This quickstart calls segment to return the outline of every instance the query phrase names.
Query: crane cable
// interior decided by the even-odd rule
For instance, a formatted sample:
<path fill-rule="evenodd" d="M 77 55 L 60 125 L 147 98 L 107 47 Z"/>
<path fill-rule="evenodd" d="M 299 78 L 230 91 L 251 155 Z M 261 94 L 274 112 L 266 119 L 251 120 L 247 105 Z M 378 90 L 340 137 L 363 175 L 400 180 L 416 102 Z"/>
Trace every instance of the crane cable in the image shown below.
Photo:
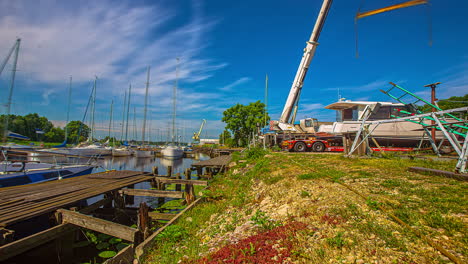
<path fill-rule="evenodd" d="M 413 0 L 414 1 L 409 1 L 405 3 L 400 4 L 400 5 L 409 4 L 406 6 L 398 7 L 401 8 L 408 7 L 414 5 L 425 4 L 427 7 L 426 11 L 428 24 L 428 44 L 431 48 L 432 46 L 433 41 L 432 34 L 432 22 L 431 9 L 429 1 Z M 360 12 L 365 0 L 361 0 L 358 10 L 355 17 L 355 50 L 356 58 L 359 58 L 358 39 L 358 19 L 363 18 L 361 17 L 373 15 L 375 14 L 368 14 L 366 15 L 367 12 L 362 13 Z M 394 9 L 378 12 L 380 13 L 392 10 Z M 382 8 L 380 9 L 376 9 L 379 10 L 383 10 L 387 8 Z M 397 9 L 399 8 L 394 8 Z"/>

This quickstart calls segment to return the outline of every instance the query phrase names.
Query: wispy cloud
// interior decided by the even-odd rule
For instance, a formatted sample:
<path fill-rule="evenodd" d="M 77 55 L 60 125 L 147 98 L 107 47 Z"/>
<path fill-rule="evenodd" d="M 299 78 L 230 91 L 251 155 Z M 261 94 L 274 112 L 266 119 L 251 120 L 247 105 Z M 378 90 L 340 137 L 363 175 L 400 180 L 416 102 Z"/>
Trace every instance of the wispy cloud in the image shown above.
<path fill-rule="evenodd" d="M 219 88 L 219 90 L 224 91 L 230 91 L 235 87 L 239 85 L 247 82 L 251 80 L 251 78 L 249 77 L 243 77 L 229 84 L 224 86 L 224 87 Z"/>
<path fill-rule="evenodd" d="M 0 5 L 0 31 L 2 35 L 0 42 L 0 50 L 7 50 L 13 43 L 16 37 L 22 37 L 19 66 L 32 80 L 47 83 L 62 82 L 72 75 L 74 82 L 87 82 L 97 74 L 105 85 L 100 92 L 122 93 L 117 87 L 125 87 L 131 82 L 136 83 L 134 93 L 142 95 L 144 91 L 146 65 L 153 65 L 151 70 L 152 88 L 155 92 L 162 86 L 171 84 L 175 80 L 176 56 L 181 58 L 179 77 L 180 81 L 195 82 L 211 77 L 213 72 L 225 67 L 225 63 L 201 57 L 201 53 L 210 43 L 203 38 L 217 21 L 204 19 L 196 2 L 192 3 L 193 17 L 189 20 L 181 19 L 176 9 L 172 9 L 153 1 L 151 5 L 136 5 L 129 1 L 82 1 L 79 5 L 50 0 L 46 1 L 3 1 Z M 173 23 L 176 18 L 179 25 L 168 30 L 168 23 Z"/>
<path fill-rule="evenodd" d="M 363 84 L 358 85 L 346 86 L 348 85 L 342 86 L 329 88 L 325 88 L 324 90 L 329 91 L 334 91 L 338 92 L 338 89 L 340 92 L 344 91 L 348 91 L 350 90 L 358 92 L 365 91 L 373 91 L 377 90 L 382 89 L 389 86 L 389 81 L 387 80 L 376 80 L 371 82 Z"/>

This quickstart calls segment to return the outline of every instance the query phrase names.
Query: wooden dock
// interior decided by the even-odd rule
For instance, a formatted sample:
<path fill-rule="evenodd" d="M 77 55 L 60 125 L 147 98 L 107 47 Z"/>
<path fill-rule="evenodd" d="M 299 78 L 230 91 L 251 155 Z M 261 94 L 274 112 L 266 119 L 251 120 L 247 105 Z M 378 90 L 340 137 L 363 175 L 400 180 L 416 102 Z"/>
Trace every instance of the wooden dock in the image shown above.
<path fill-rule="evenodd" d="M 135 246 L 139 246 L 141 256 L 143 248 L 147 248 L 152 233 L 151 229 L 152 221 L 160 219 L 175 221 L 185 210 L 177 214 L 150 212 L 150 208 L 143 201 L 138 208 L 127 208 L 125 204 L 135 196 L 145 196 L 149 197 L 185 199 L 186 203 L 193 207 L 194 201 L 200 201 L 195 196 L 193 185 L 207 186 L 207 181 L 190 179 L 191 169 L 186 169 L 185 174 L 185 179 L 181 179 L 178 173 L 175 178 L 169 172 L 167 176 L 159 175 L 156 166 L 152 173 L 129 171 L 111 171 L 81 176 L 62 180 L 4 188 L 0 188 L 0 262 L 16 256 L 54 240 L 59 241 L 61 245 L 57 252 L 63 259 L 70 259 L 73 250 L 72 243 L 76 239 L 75 232 L 78 228 L 84 228 L 116 237 L 128 241 L 132 244 L 106 263 L 113 263 L 121 258 L 122 254 L 127 253 L 133 258 Z M 42 231 L 29 233 L 26 237 L 16 237 L 15 232 L 22 233 L 19 226 L 38 217 L 48 216 L 51 225 Z M 148 181 L 154 186 L 160 186 L 159 190 L 149 189 L 134 189 L 134 184 Z M 102 199 L 88 206 L 78 202 L 104 194 Z M 165 190 L 165 184 L 176 184 L 176 191 L 170 191 Z M 130 227 L 127 220 L 137 218 L 137 228 Z M 182 191 L 181 185 L 185 186 Z"/>
<path fill-rule="evenodd" d="M 226 171 L 230 162 L 232 158 L 231 155 L 222 155 L 211 159 L 202 161 L 192 164 L 192 168 L 197 171 L 198 176 L 199 175 L 207 175 L 209 178 L 218 173 Z M 203 173 L 203 168 L 205 169 L 205 173 Z"/>
<path fill-rule="evenodd" d="M 108 192 L 141 182 L 151 180 L 153 177 L 149 174 L 142 174 L 141 172 L 123 171 L 111 171 L 101 173 L 81 176 L 62 180 L 43 183 L 18 186 L 6 188 L 0 188 L 0 227 L 7 227 L 12 224 L 46 213 L 51 212 L 68 205 Z"/>

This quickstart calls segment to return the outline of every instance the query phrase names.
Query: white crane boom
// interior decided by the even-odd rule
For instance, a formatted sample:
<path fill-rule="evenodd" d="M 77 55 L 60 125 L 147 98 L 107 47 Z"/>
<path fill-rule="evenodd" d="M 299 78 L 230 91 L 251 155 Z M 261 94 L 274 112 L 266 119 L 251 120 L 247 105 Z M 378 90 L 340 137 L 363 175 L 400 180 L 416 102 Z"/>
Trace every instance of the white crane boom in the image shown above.
<path fill-rule="evenodd" d="M 289 124 L 292 110 L 299 99 L 299 95 L 302 88 L 305 77 L 310 64 L 314 56 L 315 52 L 318 42 L 319 36 L 332 3 L 332 0 L 324 0 L 309 41 L 307 43 L 302 59 L 300 63 L 289 94 L 280 119 L 279 122 L 279 127 L 283 130 L 295 130 L 294 126 Z"/>

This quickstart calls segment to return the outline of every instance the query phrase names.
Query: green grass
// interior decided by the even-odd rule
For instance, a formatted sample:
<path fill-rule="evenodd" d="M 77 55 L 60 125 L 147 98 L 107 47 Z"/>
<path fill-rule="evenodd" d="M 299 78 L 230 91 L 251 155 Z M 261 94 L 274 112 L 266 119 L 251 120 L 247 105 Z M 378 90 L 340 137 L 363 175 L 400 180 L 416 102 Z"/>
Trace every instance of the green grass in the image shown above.
<path fill-rule="evenodd" d="M 294 177 L 299 180 L 311 182 L 316 181 L 345 182 L 369 199 L 359 202 L 348 202 L 341 206 L 329 206 L 329 212 L 346 220 L 338 225 L 346 230 L 337 232 L 332 236 L 324 239 L 325 247 L 312 250 L 312 254 L 324 259 L 335 254 L 328 247 L 338 250 L 350 247 L 359 250 L 360 242 L 348 230 L 369 236 L 376 236 L 384 246 L 406 252 L 408 243 L 424 243 L 416 235 L 395 223 L 391 225 L 378 222 L 374 218 L 378 215 L 392 221 L 377 205 L 383 206 L 388 211 L 429 237 L 448 235 L 453 242 L 467 245 L 466 224 L 452 215 L 465 214 L 468 203 L 466 196 L 468 192 L 467 183 L 436 176 L 424 175 L 408 172 L 407 167 L 414 166 L 453 170 L 455 161 L 432 161 L 417 159 L 406 159 L 390 156 L 383 158 L 350 159 L 337 155 L 316 155 L 280 153 L 269 153 L 269 158 L 264 158 L 262 150 L 253 150 L 244 156 L 236 153 L 233 160 L 248 160 L 237 165 L 238 174 L 229 173 L 217 176 L 210 182 L 210 190 L 204 192 L 205 202 L 190 210 L 177 224 L 188 234 L 176 242 L 160 242 L 153 251 L 149 253 L 148 263 L 175 263 L 185 255 L 190 259 L 197 259 L 200 252 L 206 252 L 208 246 L 203 243 L 220 234 L 233 231 L 242 216 L 252 212 L 245 210 L 246 205 L 255 203 L 255 195 L 250 191 L 254 183 L 261 181 L 273 189 L 276 183 L 281 182 L 282 188 L 288 188 L 291 184 L 287 177 Z M 267 229 L 269 224 L 268 218 L 260 211 L 255 211 L 253 222 Z M 214 223 L 210 217 L 223 212 L 226 208 L 230 208 L 229 218 L 216 219 Z M 303 198 L 315 196 L 308 191 L 299 189 L 299 196 Z M 205 227 L 211 222 L 210 231 L 200 234 L 200 229 Z M 456 248 L 461 254 L 468 254 L 466 247 Z M 396 230 L 404 239 L 394 235 Z M 306 253 L 296 254 L 298 258 Z M 322 201 L 330 204 L 334 201 Z M 186 221 L 187 217 L 193 220 Z"/>

